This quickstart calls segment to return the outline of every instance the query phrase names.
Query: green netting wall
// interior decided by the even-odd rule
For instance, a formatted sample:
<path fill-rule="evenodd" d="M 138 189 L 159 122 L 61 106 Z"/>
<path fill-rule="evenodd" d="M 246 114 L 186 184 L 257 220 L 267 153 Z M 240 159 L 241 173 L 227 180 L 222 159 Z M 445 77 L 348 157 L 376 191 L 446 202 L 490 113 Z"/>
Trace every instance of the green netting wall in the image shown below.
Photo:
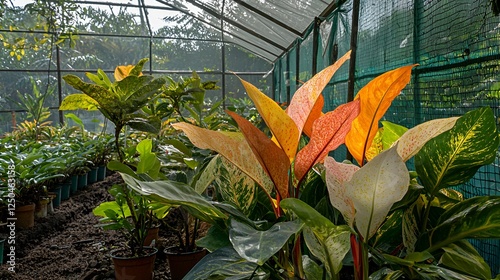
<path fill-rule="evenodd" d="M 434 0 L 362 0 L 360 6 L 355 74 L 355 94 L 373 78 L 389 70 L 408 64 L 420 64 L 414 69 L 412 80 L 395 101 L 385 116 L 386 120 L 410 127 L 432 119 L 462 115 L 466 112 L 486 105 L 493 109 L 495 116 L 500 117 L 500 16 L 493 11 L 490 0 L 456 0 L 452 1 Z M 295 91 L 296 85 L 305 82 L 316 72 L 329 65 L 350 49 L 353 0 L 341 2 L 340 6 L 329 15 L 313 24 L 310 32 L 296 42 L 292 49 L 276 62 L 274 95 L 281 102 L 288 101 Z M 458 188 L 467 198 L 480 195 L 500 195 L 500 152 L 493 164 L 481 168 L 470 182 Z M 348 75 L 349 66 L 347 62 L 337 73 L 323 93 L 325 97 L 325 111 L 329 111 L 347 101 Z M 490 265 L 494 274 L 500 273 L 500 242 L 496 240 L 470 240 Z M 346 148 L 339 148 L 334 155 L 339 161 L 346 157 Z"/>

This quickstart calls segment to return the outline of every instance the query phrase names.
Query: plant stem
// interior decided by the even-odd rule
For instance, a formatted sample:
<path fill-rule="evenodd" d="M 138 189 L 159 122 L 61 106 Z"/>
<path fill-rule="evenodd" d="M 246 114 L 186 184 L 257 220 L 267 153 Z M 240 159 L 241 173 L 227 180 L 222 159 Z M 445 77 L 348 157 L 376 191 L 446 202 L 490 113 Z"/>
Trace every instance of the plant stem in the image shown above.
<path fill-rule="evenodd" d="M 362 250 L 360 250 L 362 262 L 362 280 L 368 280 L 369 278 L 369 271 L 368 252 L 368 247 L 367 243 L 361 240 L 360 241 L 361 244 L 360 249 Z"/>
<path fill-rule="evenodd" d="M 424 218 L 421 229 L 420 230 L 421 233 L 425 232 L 427 227 L 429 217 L 430 213 L 431 204 L 433 199 L 434 199 L 434 196 L 430 196 L 432 197 L 429 197 L 427 202 L 426 205 L 424 214 Z"/>
<path fill-rule="evenodd" d="M 302 260 L 301 241 L 301 236 L 300 234 L 295 243 L 293 257 L 295 273 L 296 277 L 297 276 L 301 279 L 305 279 L 305 275 L 304 273 Z"/>

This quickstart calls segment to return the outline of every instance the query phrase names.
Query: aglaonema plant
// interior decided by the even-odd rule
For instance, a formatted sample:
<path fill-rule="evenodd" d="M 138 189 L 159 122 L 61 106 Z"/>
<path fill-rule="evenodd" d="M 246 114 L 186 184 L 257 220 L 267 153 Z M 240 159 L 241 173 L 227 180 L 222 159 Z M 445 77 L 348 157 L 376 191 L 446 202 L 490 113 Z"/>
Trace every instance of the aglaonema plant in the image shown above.
<path fill-rule="evenodd" d="M 155 78 L 150 75 L 143 75 L 141 71 L 148 59 L 142 59 L 136 65 L 118 66 L 115 70 L 114 74 L 115 82 L 111 81 L 103 70 L 99 69 L 96 74 L 86 73 L 86 76 L 94 83 L 87 83 L 83 81 L 78 77 L 74 75 L 67 75 L 62 78 L 74 88 L 83 93 L 72 94 L 66 97 L 62 102 L 59 110 L 75 110 L 79 109 L 92 110 L 98 110 L 115 125 L 115 143 L 120 162 L 123 160 L 123 152 L 120 147 L 119 140 L 120 134 L 123 128 L 127 125 L 135 129 L 146 132 L 158 133 L 161 125 L 161 121 L 158 117 L 144 113 L 141 109 L 151 102 L 160 91 L 166 80 L 162 78 Z"/>
<path fill-rule="evenodd" d="M 324 264 L 329 277 L 336 278 L 342 266 L 342 260 L 349 250 L 349 240 L 350 228 L 344 225 L 337 226 L 325 219 L 310 219 L 319 215 L 306 204 L 294 199 L 300 197 L 300 190 L 308 172 L 318 163 L 322 162 L 328 153 L 344 143 L 346 136 L 352 129 L 353 121 L 363 114 L 363 100 L 359 98 L 340 106 L 330 113 L 322 114 L 323 100 L 321 92 L 328 83 L 335 72 L 350 55 L 346 54 L 338 62 L 319 73 L 300 88 L 294 95 L 287 109 L 283 110 L 280 106 L 252 85 L 242 80 L 248 94 L 272 133 L 273 138 L 269 138 L 264 133 L 243 118 L 232 112 L 227 112 L 239 125 L 241 133 L 232 133 L 206 130 L 186 123 L 173 124 L 175 128 L 183 130 L 193 143 L 200 148 L 212 149 L 228 160 L 256 181 L 267 196 L 277 221 L 285 219 L 285 222 L 278 222 L 264 231 L 260 228 L 243 227 L 237 222 L 231 222 L 229 232 L 230 241 L 238 254 L 247 260 L 262 266 L 277 254 L 275 266 L 285 271 L 279 277 L 296 277 L 303 279 L 307 273 L 303 270 L 301 238 L 298 232 L 304 231 L 304 239 L 312 254 Z M 377 78 L 360 91 L 360 95 L 370 96 L 377 108 L 375 115 L 378 119 L 359 125 L 366 137 L 370 134 L 364 126 L 371 125 L 382 117 L 392 101 L 407 84 L 412 66 L 406 66 L 383 75 Z M 310 137 L 309 143 L 298 152 L 299 143 L 302 133 Z M 403 180 L 399 183 L 407 188 L 409 183 Z M 250 242 L 242 236 L 255 236 Z M 284 233 L 275 228 L 288 228 Z M 294 221 L 293 216 L 299 217 L 299 222 Z M 269 240 L 277 241 L 270 246 Z M 369 119 L 371 113 L 364 113 Z M 281 238 L 272 238 L 273 234 Z"/>

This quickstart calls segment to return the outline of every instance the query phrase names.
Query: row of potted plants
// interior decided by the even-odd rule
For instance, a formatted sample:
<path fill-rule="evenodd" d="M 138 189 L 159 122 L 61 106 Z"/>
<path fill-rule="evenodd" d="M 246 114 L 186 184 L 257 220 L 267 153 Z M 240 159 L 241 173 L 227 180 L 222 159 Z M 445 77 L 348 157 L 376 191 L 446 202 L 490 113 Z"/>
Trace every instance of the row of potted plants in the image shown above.
<path fill-rule="evenodd" d="M 2 144 L 0 149 L 0 185 L 2 192 L 2 207 L 7 208 L 7 199 L 9 193 L 14 193 L 16 210 L 20 213 L 24 210 L 28 211 L 28 215 L 37 209 L 41 216 L 45 216 L 47 204 L 52 201 L 57 205 L 61 199 L 67 199 L 70 193 L 76 192 L 78 185 L 85 186 L 88 181 L 93 182 L 97 181 L 98 168 L 101 167 L 100 174 L 102 178 L 104 173 L 105 164 L 108 160 L 111 147 L 109 144 L 111 137 L 102 135 L 94 135 L 85 131 L 85 140 L 82 140 L 82 131 L 66 127 L 53 127 L 47 126 L 43 129 L 50 132 L 50 138 L 33 140 L 30 136 L 25 137 L 18 131 L 1 139 Z M 18 221 L 17 226 L 26 228 L 34 226 L 34 221 L 32 217 L 25 223 Z M 4 211 L 3 218 L 6 214 Z"/>

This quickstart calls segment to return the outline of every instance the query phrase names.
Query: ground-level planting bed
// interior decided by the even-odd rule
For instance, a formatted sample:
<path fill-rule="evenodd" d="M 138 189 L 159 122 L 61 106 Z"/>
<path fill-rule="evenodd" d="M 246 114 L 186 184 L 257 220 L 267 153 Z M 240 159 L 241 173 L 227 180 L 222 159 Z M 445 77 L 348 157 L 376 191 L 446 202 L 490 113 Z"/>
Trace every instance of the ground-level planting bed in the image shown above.
<path fill-rule="evenodd" d="M 8 264 L 3 264 L 0 271 L 0 279 L 24 279 L 28 280 L 41 279 L 114 279 L 114 268 L 108 252 L 119 245 L 124 240 L 116 231 L 106 231 L 96 226 L 99 219 L 92 214 L 92 210 L 100 203 L 111 198 L 107 191 L 112 185 L 121 181 L 121 177 L 117 174 L 113 174 L 103 181 L 90 185 L 83 190 L 79 191 L 68 200 L 62 202 L 60 206 L 45 218 L 36 219 L 34 228 L 22 230 L 16 229 L 16 274 L 8 273 Z M 170 279 L 165 255 L 162 250 L 175 242 L 174 237 L 168 235 L 168 230 L 160 228 L 160 237 L 157 244 L 159 249 L 155 264 L 154 279 Z M 6 237 L 7 229 L 3 226 L 1 234 Z"/>

